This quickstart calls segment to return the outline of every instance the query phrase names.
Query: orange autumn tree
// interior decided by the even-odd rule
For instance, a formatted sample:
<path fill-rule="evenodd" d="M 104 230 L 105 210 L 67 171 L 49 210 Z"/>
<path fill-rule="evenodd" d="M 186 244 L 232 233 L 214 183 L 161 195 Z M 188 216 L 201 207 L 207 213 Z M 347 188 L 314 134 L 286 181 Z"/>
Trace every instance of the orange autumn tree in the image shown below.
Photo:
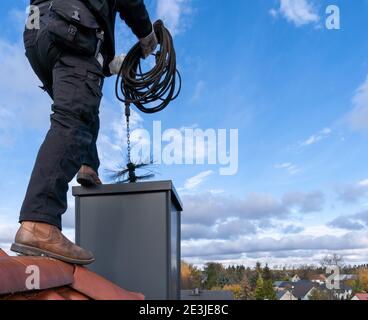
<path fill-rule="evenodd" d="M 183 261 L 181 263 L 181 285 L 183 290 L 191 290 L 199 288 L 200 290 L 201 286 L 202 278 L 201 271 L 194 266 Z"/>
<path fill-rule="evenodd" d="M 233 293 L 235 301 L 236 300 L 243 300 L 244 298 L 244 291 L 241 285 L 239 284 L 232 284 L 230 285 L 225 285 L 223 289 L 225 291 L 230 291 Z"/>
<path fill-rule="evenodd" d="M 357 278 L 358 279 L 354 280 L 347 281 L 347 284 L 353 287 L 354 293 L 354 294 L 359 293 L 368 292 L 368 268 L 359 268 L 357 272 Z"/>

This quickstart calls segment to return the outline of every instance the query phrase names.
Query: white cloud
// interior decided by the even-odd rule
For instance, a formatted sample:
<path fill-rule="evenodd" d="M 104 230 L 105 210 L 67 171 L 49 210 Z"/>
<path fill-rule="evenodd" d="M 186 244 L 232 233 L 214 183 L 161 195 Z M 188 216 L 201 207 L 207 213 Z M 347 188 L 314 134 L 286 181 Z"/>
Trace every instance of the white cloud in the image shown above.
<path fill-rule="evenodd" d="M 206 82 L 202 80 L 199 80 L 195 87 L 194 93 L 192 98 L 192 102 L 195 102 L 199 100 L 203 94 L 204 91 L 206 86 Z"/>
<path fill-rule="evenodd" d="M 284 205 L 291 210 L 299 211 L 303 213 L 309 213 L 322 211 L 325 200 L 324 194 L 321 192 L 301 193 L 303 192 L 291 192 L 284 195 L 283 200 Z"/>
<path fill-rule="evenodd" d="M 187 22 L 185 18 L 192 14 L 191 0 L 157 0 L 157 10 L 156 8 L 158 18 L 163 20 L 170 31 L 174 35 L 175 35 L 186 30 Z"/>
<path fill-rule="evenodd" d="M 200 224 L 208 226 L 212 226 L 219 221 L 225 221 L 229 219 L 236 218 L 243 219 L 248 221 L 269 222 L 270 219 L 277 220 L 282 220 L 287 219 L 299 212 L 306 213 L 318 212 L 322 209 L 325 202 L 324 195 L 320 192 L 304 193 L 300 192 L 286 193 L 280 200 L 270 194 L 252 193 L 240 198 L 235 197 L 231 197 L 226 194 L 198 193 L 192 194 L 187 194 L 182 197 L 185 204 L 185 214 L 183 217 L 183 223 L 190 224 Z"/>
<path fill-rule="evenodd" d="M 10 223 L 4 224 L 6 223 L 1 223 L 0 226 L 0 243 L 9 243 L 13 241 L 14 240 L 17 229 L 19 227 L 17 223 L 9 224 Z"/>
<path fill-rule="evenodd" d="M 368 187 L 368 179 L 364 180 L 363 180 L 358 183 L 358 185 L 364 187 Z"/>
<path fill-rule="evenodd" d="M 186 181 L 183 188 L 180 188 L 179 191 L 192 191 L 196 189 L 208 178 L 214 174 L 214 171 L 210 170 L 209 171 L 205 171 L 197 175 L 186 180 Z"/>
<path fill-rule="evenodd" d="M 308 147 L 318 143 L 319 142 L 327 138 L 332 134 L 332 130 L 330 128 L 326 128 L 315 134 L 313 135 L 306 140 L 300 143 L 300 147 Z"/>
<path fill-rule="evenodd" d="M 0 67 L 1 71 L 0 78 L 1 97 L 0 108 L 0 146 L 11 146 L 24 129 L 37 129 L 46 130 L 49 124 L 49 118 L 51 102 L 47 95 L 42 93 L 38 86 L 40 83 L 31 68 L 24 54 L 24 49 L 22 43 L 10 43 L 0 38 Z M 13 121 L 16 117 L 17 121 Z"/>
<path fill-rule="evenodd" d="M 317 23 L 320 19 L 319 15 L 310 0 L 280 0 L 280 5 L 279 9 L 271 9 L 270 13 L 273 17 L 277 17 L 279 15 L 283 16 L 288 21 L 292 23 L 298 27 L 309 24 L 313 23 Z"/>
<path fill-rule="evenodd" d="M 111 171 L 118 170 L 122 165 L 126 163 L 126 152 L 125 148 L 127 143 L 126 128 L 126 120 L 122 106 L 119 104 L 114 104 L 104 98 L 100 108 L 101 128 L 97 144 L 100 159 L 102 166 L 102 170 Z M 137 129 L 141 128 L 143 124 L 143 120 L 139 114 L 132 108 L 131 113 L 130 125 L 132 132 Z M 134 145 L 137 141 L 132 136 L 132 145 Z"/>
<path fill-rule="evenodd" d="M 291 175 L 295 175 L 301 171 L 301 169 L 296 165 L 292 163 L 281 163 L 283 164 L 278 164 L 274 166 L 276 170 L 277 169 L 281 170 L 285 170 Z"/>
<path fill-rule="evenodd" d="M 353 232 L 342 235 L 311 236 L 303 235 L 286 235 L 279 237 L 249 237 L 245 236 L 235 240 L 214 240 L 192 241 L 184 241 L 183 246 L 183 258 L 200 258 L 202 262 L 216 259 L 224 260 L 227 255 L 237 256 L 239 260 L 243 257 L 251 256 L 255 254 L 262 256 L 270 263 L 274 260 L 274 257 L 283 256 L 283 262 L 291 263 L 309 252 L 309 256 L 315 256 L 325 251 L 336 252 L 359 250 L 366 250 L 368 243 L 368 237 L 366 232 Z M 360 262 L 364 262 L 364 256 L 360 256 Z M 305 258 L 300 262 L 305 263 Z M 285 259 L 287 255 L 291 259 Z"/>
<path fill-rule="evenodd" d="M 337 187 L 338 199 L 341 201 L 347 203 L 356 203 L 365 198 L 368 193 L 368 180 L 362 180 L 362 181 L 355 183 Z"/>
<path fill-rule="evenodd" d="M 341 216 L 329 222 L 328 225 L 329 227 L 341 229 L 346 230 L 362 230 L 367 227 L 366 226 L 363 216 L 353 215 L 349 215 L 351 216 Z M 364 212 L 366 221 L 368 221 L 367 216 L 368 218 L 368 216 L 367 212 Z"/>
<path fill-rule="evenodd" d="M 366 131 L 368 128 L 368 76 L 365 81 L 357 90 L 353 98 L 353 109 L 348 115 L 347 119 L 350 126 L 353 130 L 361 131 Z"/>

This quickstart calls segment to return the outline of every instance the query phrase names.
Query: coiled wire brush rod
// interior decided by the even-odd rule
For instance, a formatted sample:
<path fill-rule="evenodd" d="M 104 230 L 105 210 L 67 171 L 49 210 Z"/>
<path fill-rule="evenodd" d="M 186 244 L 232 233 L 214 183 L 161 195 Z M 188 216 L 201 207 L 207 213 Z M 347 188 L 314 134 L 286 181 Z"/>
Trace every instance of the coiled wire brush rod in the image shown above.
<path fill-rule="evenodd" d="M 148 114 L 153 114 L 163 110 L 174 100 L 178 97 L 181 91 L 182 83 L 181 76 L 177 69 L 176 62 L 176 54 L 172 37 L 170 33 L 161 20 L 154 23 L 154 28 L 160 49 L 155 55 L 156 61 L 156 65 L 149 72 L 143 72 L 141 64 L 142 53 L 140 44 L 138 43 L 131 49 L 125 58 L 116 81 L 116 95 L 117 99 L 125 104 L 125 111 L 127 130 L 127 139 L 128 161 L 127 167 L 123 170 L 115 174 L 115 178 L 123 182 L 135 183 L 139 180 L 143 180 L 151 178 L 152 174 L 141 176 L 136 176 L 136 170 L 149 164 L 134 164 L 131 159 L 130 122 L 131 111 L 130 107 L 132 103 L 142 112 Z M 127 175 L 129 177 L 124 180 Z"/>
<path fill-rule="evenodd" d="M 156 60 L 156 64 L 154 68 L 147 72 L 143 72 L 141 66 L 142 50 L 138 42 L 129 52 L 124 60 L 118 77 L 116 83 L 116 95 L 119 101 L 123 102 L 127 108 L 133 103 L 142 113 L 151 114 L 159 112 L 165 109 L 171 101 L 175 100 L 179 95 L 181 90 L 182 82 L 181 76 L 177 69 L 176 62 L 176 54 L 172 37 L 170 33 L 161 20 L 158 20 L 153 26 L 161 49 L 155 54 Z"/>

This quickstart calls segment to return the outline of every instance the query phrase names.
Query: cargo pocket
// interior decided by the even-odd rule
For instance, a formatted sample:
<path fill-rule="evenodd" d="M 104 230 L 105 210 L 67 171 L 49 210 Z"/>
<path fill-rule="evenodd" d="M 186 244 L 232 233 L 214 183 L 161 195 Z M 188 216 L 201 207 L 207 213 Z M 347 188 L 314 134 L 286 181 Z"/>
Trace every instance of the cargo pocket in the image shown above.
<path fill-rule="evenodd" d="M 54 72 L 56 83 L 54 83 L 55 98 L 54 111 L 66 113 L 73 118 L 72 121 L 78 126 L 82 123 L 89 128 L 94 124 L 99 113 L 99 107 L 102 96 L 102 86 L 103 78 L 101 70 L 94 64 L 94 59 L 75 55 L 63 55 L 59 60 L 55 68 Z"/>
<path fill-rule="evenodd" d="M 71 0 L 67 1 L 61 0 L 54 0 L 50 8 L 50 21 L 48 25 L 48 30 L 55 43 L 62 48 L 80 54 L 84 54 L 89 56 L 94 55 L 97 45 L 97 38 L 96 33 L 99 28 L 99 24 L 94 16 L 83 1 L 77 0 Z"/>
<path fill-rule="evenodd" d="M 98 98 L 101 99 L 103 95 L 102 91 L 103 79 L 94 73 L 88 72 L 87 76 L 87 80 L 86 82 L 87 86 L 93 95 Z"/>
<path fill-rule="evenodd" d="M 63 58 L 60 58 L 54 67 L 53 72 L 53 83 L 54 103 L 52 108 L 55 114 L 68 118 L 77 118 L 80 113 L 80 107 L 75 102 L 75 98 L 78 93 L 78 83 L 84 80 L 75 73 L 75 67 L 66 62 Z"/>
<path fill-rule="evenodd" d="M 87 74 L 87 78 L 85 83 L 87 88 L 92 102 L 94 115 L 97 116 L 99 115 L 99 109 L 102 97 L 103 97 L 103 92 L 102 92 L 104 77 L 99 73 L 88 71 Z"/>

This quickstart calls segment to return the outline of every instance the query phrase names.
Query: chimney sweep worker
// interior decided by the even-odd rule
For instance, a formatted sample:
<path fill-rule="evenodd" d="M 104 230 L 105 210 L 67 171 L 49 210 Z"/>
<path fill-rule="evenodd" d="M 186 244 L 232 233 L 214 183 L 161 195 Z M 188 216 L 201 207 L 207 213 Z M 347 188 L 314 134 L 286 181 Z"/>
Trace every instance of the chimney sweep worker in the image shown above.
<path fill-rule="evenodd" d="M 61 217 L 67 211 L 67 197 L 68 185 L 76 175 L 79 183 L 86 187 L 102 184 L 98 176 L 99 162 L 96 145 L 99 128 L 99 107 L 102 95 L 104 77 L 118 74 L 123 60 L 123 56 L 115 57 L 115 44 L 114 33 L 116 17 L 118 13 L 140 41 L 143 59 L 155 51 L 158 43 L 154 30 L 143 0 L 30 0 L 31 10 L 24 34 L 24 42 L 27 56 L 32 68 L 43 84 L 43 88 L 53 100 L 50 129 L 39 151 L 22 207 L 19 220 L 21 225 L 11 249 L 15 252 L 27 255 L 44 255 L 74 264 L 86 265 L 95 261 L 92 253 L 77 246 L 70 241 L 61 233 L 62 229 Z M 39 28 L 31 27 L 37 25 L 35 15 L 39 12 Z"/>

